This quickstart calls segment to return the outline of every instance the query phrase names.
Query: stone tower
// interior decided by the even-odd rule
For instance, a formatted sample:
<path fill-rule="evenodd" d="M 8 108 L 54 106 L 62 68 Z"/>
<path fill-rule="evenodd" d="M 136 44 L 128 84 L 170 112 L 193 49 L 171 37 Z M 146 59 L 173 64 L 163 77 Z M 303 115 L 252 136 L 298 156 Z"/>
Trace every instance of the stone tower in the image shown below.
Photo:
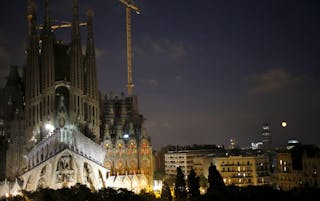
<path fill-rule="evenodd" d="M 0 105 L 0 141 L 1 145 L 0 152 L 1 157 L 0 164 L 0 179 L 6 178 L 13 179 L 21 173 L 23 157 L 22 153 L 23 141 L 24 122 L 23 119 L 24 115 L 23 110 L 23 101 L 24 87 L 20 76 L 18 70 L 18 66 L 11 66 L 8 78 L 4 88 L 0 89 L 0 98 L 1 96 Z"/>
<path fill-rule="evenodd" d="M 112 94 L 108 97 L 105 97 L 104 113 L 105 127 L 105 132 L 103 144 L 106 151 L 105 167 L 109 168 L 112 174 L 130 174 L 141 173 L 145 174 L 149 182 L 153 180 L 153 156 L 150 138 L 147 136 L 144 124 L 144 117 L 139 112 L 138 107 L 137 96 L 134 95 L 126 97 L 122 94 L 120 99 Z"/>
<path fill-rule="evenodd" d="M 29 0 L 27 17 L 28 25 L 28 38 L 26 74 L 25 103 L 25 132 L 26 151 L 28 151 L 37 143 L 48 136 L 52 132 L 53 128 L 62 128 L 67 123 L 73 125 L 75 129 L 80 131 L 88 137 L 97 142 L 100 140 L 100 129 L 98 89 L 93 36 L 93 13 L 88 11 L 88 26 L 87 47 L 85 55 L 82 52 L 81 40 L 79 23 L 78 4 L 77 0 L 73 0 L 73 9 L 71 33 L 71 40 L 70 44 L 56 40 L 54 32 L 51 27 L 51 23 L 48 0 L 45 3 L 45 11 L 43 21 L 43 26 L 40 35 L 38 35 L 36 14 L 34 2 Z M 58 106 L 62 100 L 65 106 L 65 111 L 57 111 Z"/>

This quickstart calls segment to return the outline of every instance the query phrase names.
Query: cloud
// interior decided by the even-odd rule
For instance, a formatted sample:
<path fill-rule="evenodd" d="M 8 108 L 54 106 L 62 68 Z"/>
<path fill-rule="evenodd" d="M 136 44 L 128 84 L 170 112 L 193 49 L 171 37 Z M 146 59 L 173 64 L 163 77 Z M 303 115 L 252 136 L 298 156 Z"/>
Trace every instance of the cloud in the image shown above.
<path fill-rule="evenodd" d="M 162 122 L 154 121 L 149 121 L 148 120 L 147 125 L 150 128 L 154 128 L 162 130 L 163 129 L 169 129 L 173 128 L 172 124 L 166 121 L 160 121 Z"/>
<path fill-rule="evenodd" d="M 137 46 L 137 53 L 142 55 L 144 56 L 148 56 L 151 54 L 165 54 L 169 56 L 174 59 L 179 59 L 183 58 L 187 55 L 189 48 L 187 45 L 182 42 L 170 40 L 168 39 L 156 39 L 146 38 L 144 41 Z"/>
<path fill-rule="evenodd" d="M 72 2 L 68 1 L 52 1 L 52 3 L 50 5 L 50 12 L 52 13 L 54 13 L 50 15 L 59 16 L 63 15 L 67 16 L 71 14 L 69 13 L 72 12 L 73 4 Z M 81 5 L 80 8 L 82 7 Z"/>
<path fill-rule="evenodd" d="M 154 79 L 145 79 L 147 80 L 142 80 L 142 83 L 149 86 L 155 87 L 159 86 L 159 84 L 158 80 Z"/>
<path fill-rule="evenodd" d="M 296 83 L 296 82 L 301 80 L 304 79 L 304 76 L 297 76 L 292 74 L 286 70 L 281 68 L 273 68 L 266 72 L 265 72 L 258 74 L 253 75 L 246 79 L 250 82 L 253 83 L 253 87 L 251 88 L 250 92 L 255 93 L 260 93 L 278 91 L 285 89 L 291 86 Z"/>
<path fill-rule="evenodd" d="M 95 47 L 95 54 L 97 59 L 103 57 L 106 53 L 107 52 L 103 49 L 102 49 Z M 86 45 L 82 45 L 82 51 L 85 55 L 86 51 Z"/>
<path fill-rule="evenodd" d="M 183 79 L 183 75 L 179 74 L 180 75 L 176 75 L 175 78 L 177 80 L 182 80 Z"/>

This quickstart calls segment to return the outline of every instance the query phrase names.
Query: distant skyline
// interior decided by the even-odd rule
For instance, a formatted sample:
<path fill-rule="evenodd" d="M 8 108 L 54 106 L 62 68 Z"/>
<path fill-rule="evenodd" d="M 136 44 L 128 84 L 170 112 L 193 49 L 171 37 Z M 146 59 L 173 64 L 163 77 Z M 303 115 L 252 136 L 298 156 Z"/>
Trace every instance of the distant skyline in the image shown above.
<path fill-rule="evenodd" d="M 318 132 L 320 105 L 320 2 L 299 0 L 244 0 L 240 1 L 232 0 L 134 0 L 142 11 L 140 15 L 132 14 L 133 69 L 134 92 L 138 97 L 140 111 L 146 118 L 147 133 L 156 149 L 169 144 L 221 144 L 228 145 L 230 139 L 235 138 L 240 146 L 248 146 L 253 142 L 261 140 L 262 124 L 269 123 L 274 145 L 285 145 L 288 139 L 299 139 L 302 143 L 320 145 L 320 136 Z M 80 16 L 81 22 L 86 20 L 85 11 L 90 7 L 95 11 L 94 28 L 98 73 L 98 81 L 100 90 L 103 94 L 113 92 L 118 95 L 122 92 L 126 92 L 126 68 L 125 7 L 117 0 L 79 0 Z M 24 53 L 26 45 L 26 1 L 12 0 L 2 5 L 0 16 L 0 82 L 2 87 L 9 70 L 9 65 L 25 65 Z M 50 2 L 52 20 L 72 21 L 72 1 L 55 0 Z M 61 29 L 56 31 L 57 39 L 69 40 L 70 29 Z M 38 6 L 38 22 L 42 21 L 44 0 L 35 0 Z M 82 28 L 82 44 L 85 48 L 86 29 Z M 281 126 L 283 120 L 287 122 L 286 128 Z"/>

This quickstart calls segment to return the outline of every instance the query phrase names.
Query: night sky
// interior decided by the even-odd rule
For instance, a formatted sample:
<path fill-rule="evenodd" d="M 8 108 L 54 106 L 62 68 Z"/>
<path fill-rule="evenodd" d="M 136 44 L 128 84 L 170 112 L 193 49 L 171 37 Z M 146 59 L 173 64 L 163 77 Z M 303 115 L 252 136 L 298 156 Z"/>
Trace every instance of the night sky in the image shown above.
<path fill-rule="evenodd" d="M 134 0 L 143 12 L 139 15 L 132 14 L 133 62 L 134 94 L 138 95 L 140 112 L 145 116 L 147 131 L 156 149 L 168 144 L 221 144 L 228 145 L 231 138 L 235 138 L 240 146 L 249 146 L 251 142 L 261 140 L 262 125 L 267 122 L 270 126 L 274 145 L 285 145 L 288 139 L 299 139 L 305 144 L 320 144 L 320 135 L 319 131 L 320 117 L 320 1 L 302 0 L 200 0 Z M 126 91 L 126 62 L 125 7 L 117 0 L 79 0 L 81 22 L 86 20 L 85 12 L 89 7 L 95 11 L 94 26 L 99 88 L 103 94 L 112 92 L 119 94 Z M 21 67 L 25 64 L 26 32 L 26 0 L 11 0 L 1 4 L 0 21 L 0 78 L 2 87 L 11 63 Z M 72 13 L 72 0 L 56 0 L 51 2 L 51 19 L 58 20 L 71 21 Z M 70 41 L 70 29 L 60 29 L 55 32 L 58 39 Z M 38 7 L 38 21 L 42 18 L 44 1 L 36 0 Z M 85 47 L 86 29 L 82 28 L 83 47 Z M 281 127 L 281 121 L 287 121 L 288 125 L 285 129 Z"/>

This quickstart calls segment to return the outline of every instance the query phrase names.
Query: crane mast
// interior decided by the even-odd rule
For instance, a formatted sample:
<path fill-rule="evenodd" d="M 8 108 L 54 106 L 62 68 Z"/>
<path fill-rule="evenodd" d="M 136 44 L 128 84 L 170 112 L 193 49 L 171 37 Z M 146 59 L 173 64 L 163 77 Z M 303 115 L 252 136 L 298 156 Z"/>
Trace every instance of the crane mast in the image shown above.
<path fill-rule="evenodd" d="M 118 0 L 126 6 L 126 33 L 127 51 L 127 85 L 128 95 L 131 96 L 133 91 L 134 83 L 133 85 L 132 70 L 132 48 L 131 29 L 131 10 L 135 11 L 137 13 L 135 14 L 140 14 L 140 10 L 139 9 L 132 1 L 133 0 Z"/>

